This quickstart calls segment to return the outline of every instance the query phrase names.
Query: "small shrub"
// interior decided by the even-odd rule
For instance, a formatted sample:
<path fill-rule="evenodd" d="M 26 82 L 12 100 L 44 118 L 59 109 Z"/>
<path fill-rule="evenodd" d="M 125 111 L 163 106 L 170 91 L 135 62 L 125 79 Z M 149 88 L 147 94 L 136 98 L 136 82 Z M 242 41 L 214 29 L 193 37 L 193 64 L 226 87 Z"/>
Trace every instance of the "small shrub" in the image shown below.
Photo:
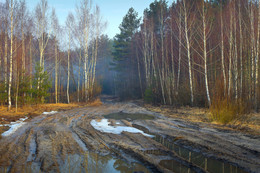
<path fill-rule="evenodd" d="M 224 93 L 224 87 L 223 80 L 221 79 L 216 81 L 216 84 L 214 92 L 212 99 L 212 103 L 209 110 L 210 110 L 210 118 L 212 121 L 216 121 L 225 124 L 232 122 L 232 121 L 240 119 L 244 117 L 248 114 L 250 113 L 251 108 L 250 104 L 247 104 L 244 100 L 240 99 L 236 99 L 231 96 L 227 98 L 227 93 Z"/>
<path fill-rule="evenodd" d="M 211 120 L 219 122 L 225 124 L 229 123 L 240 118 L 244 115 L 247 114 L 246 104 L 239 100 L 236 101 L 232 100 L 232 101 L 226 98 L 225 99 L 215 100 L 213 101 L 211 106 L 210 108 Z"/>
<path fill-rule="evenodd" d="M 144 101 L 147 103 L 152 103 L 153 101 L 153 92 L 151 87 L 150 87 L 146 89 L 144 95 Z"/>

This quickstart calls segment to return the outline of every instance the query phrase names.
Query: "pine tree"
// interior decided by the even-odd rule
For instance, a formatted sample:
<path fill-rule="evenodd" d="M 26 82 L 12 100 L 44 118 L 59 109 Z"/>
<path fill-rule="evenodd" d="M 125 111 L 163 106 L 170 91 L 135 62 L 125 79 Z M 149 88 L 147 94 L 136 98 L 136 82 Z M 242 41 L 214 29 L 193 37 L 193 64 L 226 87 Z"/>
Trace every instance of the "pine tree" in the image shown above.
<path fill-rule="evenodd" d="M 130 79 L 128 80 L 123 81 L 125 82 L 117 81 L 117 89 L 121 98 L 124 97 L 128 96 L 128 92 L 129 94 L 133 88 L 132 86 L 128 86 L 132 84 L 131 77 L 131 73 L 128 72 L 133 61 L 132 51 L 131 44 L 132 40 L 133 42 L 134 35 L 137 31 L 139 27 L 140 22 L 140 18 L 138 18 L 138 13 L 132 8 L 130 8 L 128 12 L 124 18 L 119 28 L 120 30 L 120 34 L 115 35 L 114 46 L 114 50 L 113 54 L 114 60 L 112 64 L 113 68 L 117 73 L 119 79 L 126 78 Z"/>

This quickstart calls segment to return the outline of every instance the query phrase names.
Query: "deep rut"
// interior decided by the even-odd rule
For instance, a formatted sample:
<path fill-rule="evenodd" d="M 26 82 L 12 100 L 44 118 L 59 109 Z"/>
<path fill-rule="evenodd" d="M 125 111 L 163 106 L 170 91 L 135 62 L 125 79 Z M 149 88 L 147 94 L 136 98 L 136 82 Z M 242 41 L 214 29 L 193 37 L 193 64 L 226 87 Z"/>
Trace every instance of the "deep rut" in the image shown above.
<path fill-rule="evenodd" d="M 227 131 L 222 132 L 200 124 L 194 124 L 172 119 L 168 119 L 162 115 L 149 111 L 132 103 L 106 103 L 101 106 L 95 107 L 88 107 L 71 110 L 49 115 L 42 115 L 33 119 L 10 136 L 4 137 L 0 140 L 0 172 L 68 172 L 73 169 L 67 165 L 74 165 L 73 170 L 87 172 L 88 166 L 91 163 L 97 158 L 108 154 L 124 160 L 128 165 L 132 162 L 141 161 L 151 172 L 170 172 L 175 170 L 169 168 L 163 161 L 170 160 L 179 164 L 181 169 L 186 169 L 191 172 L 208 172 L 205 168 L 197 165 L 185 158 L 181 157 L 173 150 L 169 146 L 167 142 L 171 141 L 176 144 L 188 146 L 192 149 L 198 150 L 211 157 L 218 158 L 249 172 L 256 172 L 260 170 L 259 163 L 260 142 L 259 137 L 252 136 L 252 137 Z M 125 132 L 118 135 L 109 133 L 102 133 L 96 130 L 91 126 L 90 121 L 94 119 L 99 120 L 105 115 L 121 111 L 128 113 L 139 113 L 153 115 L 157 118 L 153 120 L 136 120 L 132 121 L 124 120 L 118 120 L 123 126 L 132 126 L 137 127 L 142 130 L 146 129 L 145 133 L 150 133 L 158 135 L 165 141 L 166 145 L 142 134 L 136 134 Z M 100 156 L 95 156 L 93 161 L 90 151 L 100 154 Z M 118 165 L 118 159 L 113 166 Z M 126 164 L 119 162 L 121 166 Z"/>

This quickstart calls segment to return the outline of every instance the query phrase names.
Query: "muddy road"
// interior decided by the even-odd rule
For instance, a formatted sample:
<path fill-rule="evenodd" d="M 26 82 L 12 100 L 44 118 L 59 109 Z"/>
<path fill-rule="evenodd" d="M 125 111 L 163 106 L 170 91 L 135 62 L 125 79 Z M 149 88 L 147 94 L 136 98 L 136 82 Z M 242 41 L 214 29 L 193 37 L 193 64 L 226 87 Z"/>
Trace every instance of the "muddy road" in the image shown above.
<path fill-rule="evenodd" d="M 214 172 L 258 172 L 260 169 L 260 137 L 233 131 L 213 128 L 203 123 L 193 123 L 178 119 L 168 118 L 160 114 L 148 111 L 144 108 L 130 102 L 124 103 L 105 102 L 104 105 L 81 108 L 50 114 L 41 115 L 27 122 L 14 133 L 12 135 L 4 137 L 0 140 L 0 172 Z"/>

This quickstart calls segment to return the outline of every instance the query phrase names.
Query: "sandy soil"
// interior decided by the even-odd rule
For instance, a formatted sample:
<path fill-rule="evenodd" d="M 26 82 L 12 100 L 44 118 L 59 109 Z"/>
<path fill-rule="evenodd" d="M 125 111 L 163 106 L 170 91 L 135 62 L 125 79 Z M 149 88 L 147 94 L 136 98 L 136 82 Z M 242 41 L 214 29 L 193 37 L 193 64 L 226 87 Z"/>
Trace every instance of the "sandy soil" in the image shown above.
<path fill-rule="evenodd" d="M 166 116 L 157 112 L 150 111 L 131 102 L 121 103 L 107 102 L 102 105 L 79 108 L 66 111 L 61 111 L 55 114 L 43 115 L 38 116 L 32 119 L 10 136 L 4 137 L 0 140 L 0 171 L 7 170 L 10 172 L 26 171 L 28 166 L 37 167 L 43 172 L 62 172 L 61 168 L 68 154 L 83 154 L 88 150 L 96 152 L 102 155 L 109 154 L 125 160 L 129 163 L 133 160 L 138 160 L 152 172 L 170 172 L 172 171 L 160 162 L 163 160 L 173 160 L 190 169 L 194 172 L 206 172 L 207 168 L 193 164 L 190 160 L 180 156 L 174 151 L 167 147 L 169 141 L 179 145 L 201 153 L 209 158 L 213 158 L 237 167 L 248 172 L 257 172 L 260 168 L 260 137 L 257 135 L 240 132 L 232 130 L 213 127 L 207 123 L 186 121 L 178 118 Z M 89 122 L 94 119 L 98 121 L 105 115 L 122 111 L 126 113 L 138 113 L 154 115 L 155 120 L 118 120 L 121 125 L 137 127 L 149 133 L 162 137 L 162 141 L 158 142 L 152 138 L 143 135 L 139 133 L 135 134 L 127 132 L 119 134 L 103 133 L 94 129 Z M 115 120 L 111 120 L 111 124 L 115 124 Z"/>

